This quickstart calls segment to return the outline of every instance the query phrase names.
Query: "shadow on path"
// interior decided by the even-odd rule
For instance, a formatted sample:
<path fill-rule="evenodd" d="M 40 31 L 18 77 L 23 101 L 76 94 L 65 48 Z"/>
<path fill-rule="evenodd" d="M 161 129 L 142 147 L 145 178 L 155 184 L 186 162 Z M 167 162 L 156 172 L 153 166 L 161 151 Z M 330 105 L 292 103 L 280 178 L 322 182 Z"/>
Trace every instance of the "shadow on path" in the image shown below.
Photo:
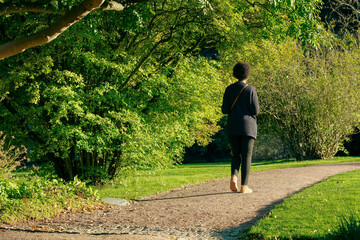
<path fill-rule="evenodd" d="M 239 194 L 237 193 L 227 191 L 225 192 L 210 193 L 204 194 L 190 195 L 186 196 L 168 197 L 160 198 L 148 199 L 138 200 L 135 202 L 147 202 L 158 201 L 173 200 L 184 199 L 191 198 L 195 198 L 211 196 L 221 195 L 234 194 Z"/>

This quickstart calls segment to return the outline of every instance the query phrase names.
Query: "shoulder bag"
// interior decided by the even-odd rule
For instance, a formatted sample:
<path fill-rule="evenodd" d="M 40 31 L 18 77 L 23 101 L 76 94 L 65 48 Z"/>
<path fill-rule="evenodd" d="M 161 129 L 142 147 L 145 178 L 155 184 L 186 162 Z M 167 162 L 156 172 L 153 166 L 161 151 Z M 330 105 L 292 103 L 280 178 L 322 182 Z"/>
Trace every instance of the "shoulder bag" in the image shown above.
<path fill-rule="evenodd" d="M 230 113 L 231 112 L 239 97 L 242 92 L 248 85 L 247 83 L 240 91 L 237 96 L 232 105 L 230 109 Z"/>

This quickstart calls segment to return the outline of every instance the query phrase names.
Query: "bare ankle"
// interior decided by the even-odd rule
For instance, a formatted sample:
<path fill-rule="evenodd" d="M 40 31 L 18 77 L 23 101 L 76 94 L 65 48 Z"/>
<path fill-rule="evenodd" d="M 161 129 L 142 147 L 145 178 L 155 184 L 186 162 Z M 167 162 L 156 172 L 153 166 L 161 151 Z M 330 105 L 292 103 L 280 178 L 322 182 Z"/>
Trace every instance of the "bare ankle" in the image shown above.
<path fill-rule="evenodd" d="M 239 192 L 239 190 L 237 184 L 237 177 L 236 175 L 232 175 L 231 178 L 230 183 L 230 187 L 231 191 L 235 192 Z"/>
<path fill-rule="evenodd" d="M 252 189 L 251 189 L 246 185 L 242 185 L 241 184 L 240 193 L 252 193 L 253 192 Z"/>

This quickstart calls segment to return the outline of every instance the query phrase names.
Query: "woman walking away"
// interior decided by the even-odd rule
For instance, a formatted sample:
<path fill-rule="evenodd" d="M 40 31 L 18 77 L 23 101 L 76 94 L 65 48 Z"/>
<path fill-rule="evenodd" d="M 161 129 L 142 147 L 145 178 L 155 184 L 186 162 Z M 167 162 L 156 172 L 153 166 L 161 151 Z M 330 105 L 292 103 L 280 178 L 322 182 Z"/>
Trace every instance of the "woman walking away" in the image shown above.
<path fill-rule="evenodd" d="M 228 114 L 227 129 L 227 133 L 230 141 L 232 153 L 230 189 L 235 192 L 250 193 L 253 191 L 248 187 L 248 182 L 250 171 L 253 147 L 257 134 L 257 129 L 256 116 L 259 112 L 259 107 L 257 94 L 255 88 L 247 83 L 249 78 L 251 69 L 249 64 L 242 62 L 238 62 L 233 69 L 233 75 L 238 81 L 228 86 L 225 91 L 223 98 L 222 111 L 224 114 Z M 240 166 L 241 164 L 241 186 L 240 190 L 238 189 L 237 182 Z"/>

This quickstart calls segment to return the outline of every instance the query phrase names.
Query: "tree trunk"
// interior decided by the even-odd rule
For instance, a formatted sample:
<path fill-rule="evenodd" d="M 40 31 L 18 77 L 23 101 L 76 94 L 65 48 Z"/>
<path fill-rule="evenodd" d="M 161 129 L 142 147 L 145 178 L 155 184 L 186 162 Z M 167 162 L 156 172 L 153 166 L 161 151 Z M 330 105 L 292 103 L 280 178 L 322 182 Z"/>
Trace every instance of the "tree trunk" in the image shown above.
<path fill-rule="evenodd" d="M 56 157 L 54 153 L 49 153 L 46 155 L 48 159 L 52 159 L 51 160 L 54 164 L 54 168 L 57 175 L 59 177 L 67 181 L 69 181 L 70 180 L 67 174 L 66 173 L 64 163 L 62 159 L 58 157 Z"/>
<path fill-rule="evenodd" d="M 74 176 L 73 171 L 72 160 L 69 158 L 65 158 L 67 159 L 63 159 L 65 167 L 65 174 L 67 177 L 68 178 L 64 179 L 68 181 L 73 180 Z"/>

